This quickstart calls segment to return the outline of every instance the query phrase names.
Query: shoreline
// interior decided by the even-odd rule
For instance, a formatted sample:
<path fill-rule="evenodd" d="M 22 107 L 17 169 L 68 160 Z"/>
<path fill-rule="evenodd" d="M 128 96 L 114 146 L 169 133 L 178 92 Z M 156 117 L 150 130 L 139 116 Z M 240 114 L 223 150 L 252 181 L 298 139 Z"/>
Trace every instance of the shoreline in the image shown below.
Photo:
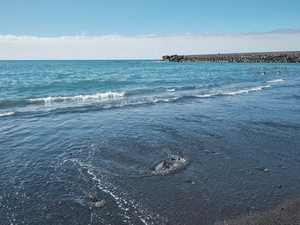
<path fill-rule="evenodd" d="M 268 225 L 294 224 L 300 224 L 300 216 L 299 212 L 300 206 L 300 197 L 297 197 L 283 201 L 274 208 L 266 211 L 261 211 L 251 212 L 245 215 L 242 215 L 236 218 L 232 219 L 228 219 L 214 223 L 216 225 L 257 225 L 261 224 Z"/>
<path fill-rule="evenodd" d="M 157 61 L 161 62 L 265 62 L 269 63 L 273 62 L 284 63 L 300 63 L 300 51 L 286 51 L 284 52 L 270 52 L 236 53 L 226 53 L 210 54 L 188 55 L 167 55 L 161 57 L 163 58 Z"/>

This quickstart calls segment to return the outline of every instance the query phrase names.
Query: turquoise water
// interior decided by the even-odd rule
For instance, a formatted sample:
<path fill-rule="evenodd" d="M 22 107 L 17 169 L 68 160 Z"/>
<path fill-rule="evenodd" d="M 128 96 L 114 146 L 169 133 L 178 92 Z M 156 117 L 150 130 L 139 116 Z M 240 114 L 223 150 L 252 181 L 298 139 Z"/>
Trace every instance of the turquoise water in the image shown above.
<path fill-rule="evenodd" d="M 254 210 L 269 209 L 284 199 L 299 196 L 300 136 L 300 68 L 298 64 L 222 63 L 160 63 L 153 61 L 0 61 L 0 147 L 2 154 L 0 161 L 0 209 L 1 224 L 187 224 L 212 224 L 217 221 L 238 216 Z M 104 207 L 96 207 L 98 201 L 105 201 Z"/>

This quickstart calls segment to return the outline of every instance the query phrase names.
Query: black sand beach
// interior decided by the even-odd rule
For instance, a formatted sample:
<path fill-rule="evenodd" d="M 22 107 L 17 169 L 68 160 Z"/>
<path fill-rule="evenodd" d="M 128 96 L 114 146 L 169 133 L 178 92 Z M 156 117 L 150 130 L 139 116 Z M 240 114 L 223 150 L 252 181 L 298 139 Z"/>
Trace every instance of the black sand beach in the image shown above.
<path fill-rule="evenodd" d="M 286 201 L 279 205 L 274 209 L 269 211 L 263 212 L 261 212 L 251 213 L 242 217 L 238 218 L 234 220 L 230 220 L 221 222 L 218 222 L 214 225 L 284 225 L 295 225 L 300 224 L 300 198 L 290 200 Z"/>

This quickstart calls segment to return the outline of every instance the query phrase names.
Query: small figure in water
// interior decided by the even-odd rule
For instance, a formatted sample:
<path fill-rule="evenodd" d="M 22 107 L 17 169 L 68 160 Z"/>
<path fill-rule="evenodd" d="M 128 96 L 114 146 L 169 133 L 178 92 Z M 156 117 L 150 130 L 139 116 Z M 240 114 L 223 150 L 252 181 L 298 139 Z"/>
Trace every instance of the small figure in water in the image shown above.
<path fill-rule="evenodd" d="M 266 68 L 263 67 L 260 69 L 264 70 Z"/>
<path fill-rule="evenodd" d="M 279 70 L 277 73 L 278 75 L 282 73 L 280 72 Z"/>
<path fill-rule="evenodd" d="M 263 72 L 262 75 L 266 75 L 266 72 Z"/>

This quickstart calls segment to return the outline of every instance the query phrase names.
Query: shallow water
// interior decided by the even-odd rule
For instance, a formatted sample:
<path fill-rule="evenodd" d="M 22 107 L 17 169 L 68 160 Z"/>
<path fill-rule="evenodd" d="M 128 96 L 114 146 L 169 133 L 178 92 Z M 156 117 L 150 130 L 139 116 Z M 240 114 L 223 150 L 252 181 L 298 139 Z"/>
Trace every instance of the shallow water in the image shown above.
<path fill-rule="evenodd" d="M 152 61 L 0 61 L 0 147 L 2 154 L 0 161 L 0 210 L 1 224 L 188 224 L 209 224 L 229 218 L 233 218 L 252 211 L 269 209 L 285 199 L 299 196 L 300 136 L 300 91 L 299 64 L 191 63 L 159 63 Z M 176 156 L 183 160 L 160 170 L 154 170 L 160 163 L 167 162 Z M 96 203 L 103 200 L 105 204 L 101 207 L 95 207 Z M 262 66 L 266 74 L 262 74 Z"/>

